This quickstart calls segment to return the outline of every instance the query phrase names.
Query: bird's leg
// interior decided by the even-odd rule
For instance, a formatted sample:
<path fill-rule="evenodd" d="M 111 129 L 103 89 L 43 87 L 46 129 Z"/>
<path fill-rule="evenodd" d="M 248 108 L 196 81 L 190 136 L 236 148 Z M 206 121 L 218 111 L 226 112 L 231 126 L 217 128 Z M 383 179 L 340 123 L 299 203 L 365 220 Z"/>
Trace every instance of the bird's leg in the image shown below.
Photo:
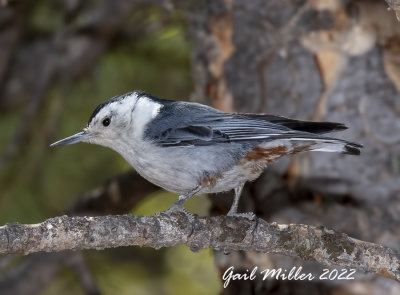
<path fill-rule="evenodd" d="M 233 215 L 237 214 L 237 209 L 238 207 L 241 194 L 244 184 L 241 184 L 241 185 L 235 188 L 234 191 L 235 194 L 233 203 L 227 215 L 230 216 L 235 216 Z"/>
<path fill-rule="evenodd" d="M 237 209 L 238 207 L 241 194 L 244 184 L 244 183 L 234 189 L 235 195 L 233 203 L 228 213 L 227 212 L 227 216 L 242 217 L 249 218 L 247 219 L 252 220 L 255 218 L 255 214 L 251 212 L 247 213 L 237 213 Z"/>
<path fill-rule="evenodd" d="M 178 200 L 174 202 L 172 206 L 171 206 L 165 211 L 163 212 L 169 215 L 174 212 L 179 211 L 183 212 L 187 215 L 192 216 L 194 216 L 184 208 L 184 204 L 186 201 L 187 200 L 201 190 L 201 186 L 199 186 L 185 194 L 179 196 Z"/>

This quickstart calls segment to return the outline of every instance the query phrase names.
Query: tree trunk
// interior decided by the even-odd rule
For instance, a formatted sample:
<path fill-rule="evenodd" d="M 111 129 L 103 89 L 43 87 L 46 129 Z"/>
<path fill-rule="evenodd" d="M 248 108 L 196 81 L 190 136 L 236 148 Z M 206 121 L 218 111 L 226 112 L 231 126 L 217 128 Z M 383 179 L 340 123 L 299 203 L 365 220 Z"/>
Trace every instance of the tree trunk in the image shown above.
<path fill-rule="evenodd" d="M 190 14 L 191 37 L 194 42 L 192 61 L 196 86 L 194 99 L 208 103 L 224 111 L 247 112 L 262 112 L 308 120 L 343 122 L 350 128 L 337 137 L 364 144 L 361 157 L 322 153 L 306 153 L 282 159 L 269 167 L 262 177 L 246 186 L 242 196 L 241 207 L 243 211 L 254 210 L 256 214 L 269 221 L 328 226 L 358 238 L 398 249 L 400 233 L 399 227 L 400 197 L 399 167 L 400 151 L 399 145 L 400 109 L 400 66 L 398 59 L 400 44 L 400 26 L 394 14 L 388 11 L 384 1 L 305 1 L 220 0 L 207 2 L 201 7 L 202 13 Z M 265 294 L 266 290 L 281 294 L 318 294 L 327 290 L 331 292 L 358 287 L 367 293 L 382 292 L 388 288 L 384 279 L 371 278 L 357 272 L 356 281 L 339 281 L 291 282 L 266 280 L 236 281 L 228 285 L 223 294 Z M 221 274 L 230 266 L 244 270 L 257 266 L 261 269 L 300 266 L 306 271 L 317 275 L 322 273 L 323 266 L 281 256 L 247 253 L 223 253 L 217 251 L 215 255 Z M 212 197 L 214 212 L 226 212 L 233 199 Z M 399 285 L 389 285 L 399 291 Z"/>

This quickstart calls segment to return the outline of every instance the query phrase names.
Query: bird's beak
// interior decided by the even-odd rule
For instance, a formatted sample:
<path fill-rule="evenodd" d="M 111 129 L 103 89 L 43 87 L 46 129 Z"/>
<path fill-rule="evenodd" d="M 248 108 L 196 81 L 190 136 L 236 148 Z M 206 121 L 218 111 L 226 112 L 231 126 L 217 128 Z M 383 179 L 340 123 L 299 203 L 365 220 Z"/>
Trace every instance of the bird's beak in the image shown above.
<path fill-rule="evenodd" d="M 86 141 L 92 137 L 92 134 L 84 130 L 80 132 L 68 137 L 58 141 L 51 144 L 50 147 L 68 145 L 80 142 L 82 142 Z"/>

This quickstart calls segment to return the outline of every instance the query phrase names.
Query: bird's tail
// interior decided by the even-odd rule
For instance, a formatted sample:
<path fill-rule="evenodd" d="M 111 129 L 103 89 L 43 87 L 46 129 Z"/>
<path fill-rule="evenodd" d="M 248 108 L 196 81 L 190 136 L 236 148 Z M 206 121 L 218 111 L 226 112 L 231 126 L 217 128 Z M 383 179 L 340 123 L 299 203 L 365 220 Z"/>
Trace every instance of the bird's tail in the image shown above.
<path fill-rule="evenodd" d="M 292 147 L 293 153 L 304 151 L 310 151 L 333 152 L 337 152 L 345 154 L 356 155 L 360 155 L 361 151 L 362 145 L 355 143 L 339 139 L 329 137 L 314 135 L 309 136 L 305 135 L 303 136 L 293 137 L 290 139 Z"/>
<path fill-rule="evenodd" d="M 248 117 L 259 120 L 263 120 L 279 125 L 284 126 L 293 130 L 315 134 L 320 134 L 345 130 L 349 128 L 342 123 L 330 122 L 319 122 L 307 121 L 292 119 L 280 116 L 271 115 L 263 114 L 249 114 L 245 116 Z"/>
<path fill-rule="evenodd" d="M 310 150 L 314 151 L 333 152 L 339 152 L 344 154 L 355 155 L 360 155 L 361 151 L 360 152 L 360 148 L 362 148 L 362 145 L 342 140 L 337 139 L 334 139 L 330 140 L 317 140 L 315 145 L 310 147 Z"/>
<path fill-rule="evenodd" d="M 343 123 L 328 122 L 317 122 L 296 120 L 283 117 L 268 115 L 261 115 L 263 119 L 268 120 L 276 124 L 282 125 L 298 132 L 291 140 L 298 141 L 298 146 L 304 146 L 305 141 L 313 142 L 307 150 L 329 152 L 339 152 L 345 154 L 356 155 L 360 155 L 362 145 L 355 143 L 322 135 L 321 134 L 345 130 L 348 128 Z"/>
<path fill-rule="evenodd" d="M 292 153 L 295 153 L 303 151 L 339 152 L 344 154 L 359 155 L 361 151 L 362 145 L 355 143 L 323 135 L 322 134 L 339 131 L 346 130 L 348 127 L 341 123 L 329 122 L 317 122 L 297 120 L 279 116 L 260 114 L 246 114 L 244 117 L 259 120 L 264 120 L 268 122 L 283 126 L 292 130 L 291 132 L 273 135 L 269 137 L 270 140 L 281 139 L 286 141 L 290 141 L 292 148 Z"/>

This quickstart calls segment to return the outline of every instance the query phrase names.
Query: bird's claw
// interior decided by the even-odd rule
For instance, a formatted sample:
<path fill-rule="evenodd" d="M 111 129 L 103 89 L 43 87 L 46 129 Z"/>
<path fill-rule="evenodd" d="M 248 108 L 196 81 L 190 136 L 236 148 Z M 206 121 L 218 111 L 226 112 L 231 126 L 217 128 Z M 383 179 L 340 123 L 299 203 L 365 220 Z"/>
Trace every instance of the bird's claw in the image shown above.
<path fill-rule="evenodd" d="M 173 205 L 171 207 L 166 210 L 161 213 L 163 213 L 169 216 L 175 212 L 181 212 L 185 214 L 191 222 L 192 221 L 193 221 L 195 217 L 194 214 L 193 214 L 186 210 L 183 206 Z"/>
<path fill-rule="evenodd" d="M 228 213 L 227 216 L 233 217 L 237 217 L 246 218 L 250 220 L 251 221 L 255 220 L 256 216 L 255 214 L 251 212 L 243 213 L 238 213 L 234 212 L 236 213 Z"/>

